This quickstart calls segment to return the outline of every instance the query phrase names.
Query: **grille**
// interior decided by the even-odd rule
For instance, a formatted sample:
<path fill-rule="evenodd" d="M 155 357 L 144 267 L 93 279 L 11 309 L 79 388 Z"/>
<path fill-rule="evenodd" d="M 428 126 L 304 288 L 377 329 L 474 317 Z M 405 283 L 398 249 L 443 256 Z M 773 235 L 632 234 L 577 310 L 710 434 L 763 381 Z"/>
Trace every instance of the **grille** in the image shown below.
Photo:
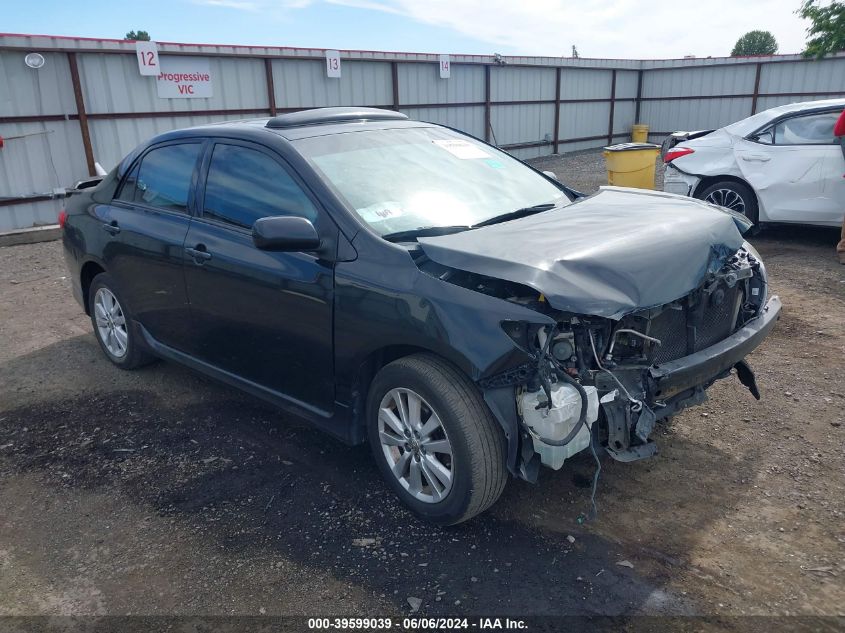
<path fill-rule="evenodd" d="M 703 298 L 707 303 L 704 309 L 701 320 L 696 332 L 696 337 L 692 350 L 698 351 L 714 344 L 729 336 L 733 331 L 742 295 L 739 285 L 732 288 L 722 285 L 712 294 Z M 688 319 L 692 313 L 687 308 L 681 309 L 676 306 L 668 307 L 651 319 L 648 334 L 661 340 L 662 344 L 655 349 L 654 362 L 660 364 L 688 355 L 690 333 L 687 328 Z"/>
<path fill-rule="evenodd" d="M 651 326 L 649 330 L 649 335 L 661 340 L 662 344 L 656 347 L 654 362 L 660 363 L 679 358 L 686 355 L 687 346 L 686 315 L 685 310 L 669 308 L 665 310 L 651 321 Z"/>
<path fill-rule="evenodd" d="M 731 334 L 736 317 L 738 307 L 737 302 L 740 296 L 739 286 L 732 288 L 720 288 L 717 293 L 721 290 L 725 293 L 719 303 L 712 301 L 716 295 L 711 296 L 708 306 L 705 310 L 696 341 L 696 350 L 704 349 L 722 340 Z"/>

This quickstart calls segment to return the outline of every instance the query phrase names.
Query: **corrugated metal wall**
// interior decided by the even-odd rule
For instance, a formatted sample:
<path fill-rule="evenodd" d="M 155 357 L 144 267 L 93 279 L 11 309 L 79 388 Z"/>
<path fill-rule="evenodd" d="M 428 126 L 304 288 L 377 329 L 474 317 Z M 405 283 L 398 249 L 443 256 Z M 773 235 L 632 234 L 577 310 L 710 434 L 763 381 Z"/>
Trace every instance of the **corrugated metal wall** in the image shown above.
<path fill-rule="evenodd" d="M 641 119 L 648 122 L 651 130 L 661 137 L 666 132 L 717 127 L 750 116 L 752 107 L 752 97 L 756 68 L 753 64 L 733 67 L 726 66 L 710 68 L 689 68 L 654 70 L 644 73 L 643 84 L 643 101 L 641 105 Z M 676 98 L 691 95 L 706 95 L 707 98 L 691 100 Z M 712 98 L 719 95 L 743 95 L 747 97 L 734 97 Z"/>
<path fill-rule="evenodd" d="M 650 125 L 652 140 L 660 141 L 667 133 L 677 130 L 690 130 L 716 128 L 777 105 L 845 96 L 845 57 L 839 57 L 817 61 L 808 61 L 795 57 L 791 59 L 765 58 L 757 62 L 742 64 L 717 63 L 702 59 L 702 67 L 664 67 L 644 70 L 640 120 Z"/>
<path fill-rule="evenodd" d="M 79 171 L 75 166 L 86 165 L 79 125 L 74 120 L 46 120 L 17 122 L 0 124 L 0 136 L 10 138 L 0 152 L 0 197 L 52 192 L 73 182 Z M 24 65 L 20 54 L 0 50 L 0 117 L 23 117 L 31 115 L 46 117 L 76 113 L 75 101 L 69 78 L 68 58 L 62 53 L 44 53 L 46 65 L 38 73 Z M 0 207 L 0 231 L 41 224 L 53 224 L 60 205 L 52 200 Z"/>
<path fill-rule="evenodd" d="M 176 55 L 208 58 L 213 80 L 213 97 L 206 99 L 161 99 L 156 94 L 155 78 L 139 76 L 132 42 L 0 34 L 0 137 L 28 136 L 9 140 L 0 152 L 0 232 L 53 222 L 62 201 L 45 198 L 90 174 L 82 129 L 87 129 L 92 157 L 108 170 L 141 141 L 167 130 L 229 119 L 268 116 L 271 111 L 338 105 L 365 105 L 399 109 L 413 118 L 448 125 L 502 146 L 521 158 L 585 149 L 627 140 L 635 119 L 650 125 L 655 141 L 673 130 L 718 127 L 780 103 L 845 94 L 845 56 L 810 63 L 795 56 L 749 59 L 639 61 L 514 57 L 498 60 L 490 56 L 451 56 L 451 79 L 440 79 L 436 54 L 342 51 L 342 79 L 326 78 L 323 50 L 158 43 L 161 59 Z M 42 52 L 47 62 L 37 71 L 23 64 L 25 52 Z M 78 67 L 79 95 L 74 90 L 70 61 Z M 85 123 L 77 110 L 77 98 L 84 104 Z M 38 196 L 24 203 L 3 199 Z"/>
<path fill-rule="evenodd" d="M 792 102 L 798 99 L 803 100 L 800 96 L 779 96 L 785 93 L 823 93 L 830 91 L 826 94 L 816 94 L 813 99 L 833 98 L 841 95 L 845 82 L 845 64 L 842 59 L 816 61 L 811 64 L 791 62 L 778 64 L 776 73 L 768 66 L 763 66 L 760 77 L 760 93 L 778 95 L 758 98 L 758 111 Z"/>
<path fill-rule="evenodd" d="M 325 61 L 306 61 L 272 60 L 276 102 L 279 107 L 303 108 L 350 105 L 390 106 L 392 102 L 391 66 L 389 62 L 377 62 L 343 61 L 341 80 L 326 77 Z"/>

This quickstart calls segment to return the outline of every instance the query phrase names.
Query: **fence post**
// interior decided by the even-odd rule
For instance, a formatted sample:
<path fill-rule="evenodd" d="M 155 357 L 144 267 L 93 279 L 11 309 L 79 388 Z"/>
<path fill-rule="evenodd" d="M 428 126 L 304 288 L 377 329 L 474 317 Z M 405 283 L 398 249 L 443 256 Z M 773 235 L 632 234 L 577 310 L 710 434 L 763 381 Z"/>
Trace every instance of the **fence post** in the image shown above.
<path fill-rule="evenodd" d="M 751 115 L 756 114 L 757 109 L 757 105 L 759 94 L 759 88 L 761 76 L 762 64 L 761 62 L 757 62 L 756 67 L 755 79 L 752 100 Z"/>
<path fill-rule="evenodd" d="M 392 109 L 399 112 L 399 89 L 398 66 L 398 61 L 392 61 L 391 64 L 392 92 Z"/>
<path fill-rule="evenodd" d="M 558 66 L 556 70 L 555 104 L 554 113 L 553 153 L 558 155 L 559 149 L 559 137 L 560 117 L 561 95 L 560 97 L 561 87 L 562 68 Z"/>
<path fill-rule="evenodd" d="M 491 131 L 491 80 L 490 76 L 491 72 L 491 68 L 489 64 L 484 64 L 485 80 L 485 135 L 484 137 L 486 142 L 490 143 Z"/>
<path fill-rule="evenodd" d="M 641 123 L 640 119 L 641 109 L 642 92 L 643 82 L 643 74 L 644 72 L 641 68 L 638 72 L 637 95 L 636 95 L 634 124 Z"/>
<path fill-rule="evenodd" d="M 616 92 L 616 83 L 617 73 L 616 69 L 612 69 L 612 77 L 610 101 L 610 106 L 608 128 L 608 136 L 607 140 L 609 146 L 613 143 L 614 122 L 614 116 Z"/>
<path fill-rule="evenodd" d="M 266 80 L 268 96 L 268 108 L 272 117 L 276 117 L 277 111 L 275 96 L 274 79 L 272 69 L 272 62 L 271 58 L 264 58 Z"/>
<path fill-rule="evenodd" d="M 84 99 L 79 74 L 76 56 L 75 52 L 66 52 L 67 56 L 73 89 L 79 124 L 88 170 L 90 176 L 96 176 L 96 172 L 94 156 L 89 130 L 87 114 L 85 108 Z"/>

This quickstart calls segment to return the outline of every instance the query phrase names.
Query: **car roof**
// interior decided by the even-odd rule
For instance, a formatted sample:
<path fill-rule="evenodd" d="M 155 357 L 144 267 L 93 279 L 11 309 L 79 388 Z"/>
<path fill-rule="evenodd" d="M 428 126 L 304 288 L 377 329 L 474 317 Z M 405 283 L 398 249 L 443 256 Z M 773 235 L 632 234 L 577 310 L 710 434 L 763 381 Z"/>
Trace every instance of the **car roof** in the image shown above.
<path fill-rule="evenodd" d="M 274 134 L 290 140 L 349 132 L 405 127 L 433 126 L 433 124 L 411 120 L 405 115 L 392 110 L 375 108 L 339 107 L 326 107 L 296 111 L 269 118 L 259 118 L 223 121 L 173 131 L 162 136 L 182 134 L 192 136 L 207 134 L 215 136 L 237 136 L 239 132 L 250 134 L 260 131 Z"/>
<path fill-rule="evenodd" d="M 411 120 L 407 116 L 392 110 L 377 108 L 345 107 L 327 107 L 295 111 L 275 117 L 229 120 L 173 130 L 157 135 L 137 147 L 120 162 L 118 172 L 121 177 L 139 154 L 152 145 L 175 140 L 208 136 L 260 141 L 264 139 L 273 138 L 291 141 L 312 137 L 364 131 L 417 127 L 440 127 L 435 124 Z"/>
<path fill-rule="evenodd" d="M 389 110 L 380 108 L 360 107 L 328 107 L 321 108 L 293 111 L 270 118 L 266 126 L 273 129 L 287 129 L 305 126 L 347 122 L 398 120 L 408 120 L 407 115 L 395 110 Z"/>
<path fill-rule="evenodd" d="M 403 128 L 426 127 L 437 127 L 436 124 L 412 120 L 391 120 L 389 121 L 366 121 L 335 123 L 329 123 L 282 129 L 267 128 L 268 131 L 275 133 L 289 141 L 318 136 L 332 135 L 355 132 Z"/>
<path fill-rule="evenodd" d="M 780 117 L 796 113 L 839 108 L 845 109 L 845 98 L 837 98 L 823 100 L 799 102 L 777 106 L 758 113 L 752 116 L 724 127 L 727 132 L 741 136 L 745 136 L 754 132 L 763 126 Z"/>
<path fill-rule="evenodd" d="M 807 110 L 824 108 L 829 107 L 841 107 L 845 108 L 845 98 L 832 98 L 830 99 L 820 100 L 800 102 L 782 105 L 767 110 L 766 112 L 775 111 L 779 114 L 783 114 Z"/>

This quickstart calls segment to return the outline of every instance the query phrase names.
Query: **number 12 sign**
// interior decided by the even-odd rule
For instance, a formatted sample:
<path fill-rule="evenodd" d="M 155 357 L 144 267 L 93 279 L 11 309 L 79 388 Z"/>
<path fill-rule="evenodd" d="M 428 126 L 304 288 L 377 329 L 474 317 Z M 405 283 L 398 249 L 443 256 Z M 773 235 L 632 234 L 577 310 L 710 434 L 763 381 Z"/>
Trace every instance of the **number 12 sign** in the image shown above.
<path fill-rule="evenodd" d="M 136 55 L 140 74 L 144 76 L 156 76 L 160 74 L 160 68 L 157 47 L 155 42 L 147 41 L 138 41 L 136 44 Z"/>
<path fill-rule="evenodd" d="M 339 51 L 326 50 L 326 59 L 327 77 L 332 78 L 341 78 L 341 60 Z"/>
<path fill-rule="evenodd" d="M 440 59 L 439 65 L 440 75 L 440 79 L 446 79 L 450 78 L 450 60 L 449 55 L 440 55 L 439 59 Z"/>

